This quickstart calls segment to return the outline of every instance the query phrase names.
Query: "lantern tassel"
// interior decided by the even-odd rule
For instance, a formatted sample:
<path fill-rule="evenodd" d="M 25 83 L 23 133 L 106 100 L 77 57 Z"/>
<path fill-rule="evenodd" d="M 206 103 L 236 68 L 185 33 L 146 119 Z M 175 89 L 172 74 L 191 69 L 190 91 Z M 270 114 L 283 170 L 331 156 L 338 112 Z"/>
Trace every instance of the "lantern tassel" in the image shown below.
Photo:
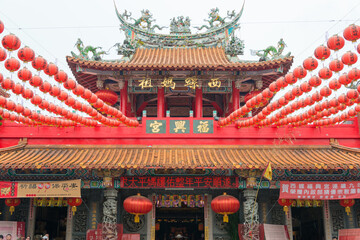
<path fill-rule="evenodd" d="M 75 214 L 76 210 L 77 212 L 77 207 L 76 206 L 72 206 L 72 212 L 74 216 Z"/>
<path fill-rule="evenodd" d="M 229 221 L 228 215 L 226 214 L 224 214 L 223 218 L 223 222 L 228 223 Z"/>
<path fill-rule="evenodd" d="M 10 206 L 9 212 L 11 213 L 11 216 L 15 210 L 15 207 L 14 206 Z"/>
<path fill-rule="evenodd" d="M 137 214 L 135 214 L 134 221 L 135 223 L 139 223 L 139 215 Z"/>
<path fill-rule="evenodd" d="M 284 206 L 283 209 L 286 214 L 287 214 L 288 210 L 289 210 L 288 206 Z"/>
<path fill-rule="evenodd" d="M 345 211 L 349 217 L 351 211 L 350 207 L 345 207 Z"/>

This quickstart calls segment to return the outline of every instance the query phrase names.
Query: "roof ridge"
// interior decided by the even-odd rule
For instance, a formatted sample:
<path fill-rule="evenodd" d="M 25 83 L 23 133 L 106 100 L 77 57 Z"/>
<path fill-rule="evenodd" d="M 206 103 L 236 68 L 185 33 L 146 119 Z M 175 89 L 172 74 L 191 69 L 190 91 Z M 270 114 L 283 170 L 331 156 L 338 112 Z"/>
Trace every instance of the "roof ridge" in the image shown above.
<path fill-rule="evenodd" d="M 360 149 L 358 148 L 354 148 L 342 145 L 339 144 L 337 140 L 338 139 L 330 139 L 330 145 L 331 147 L 346 151 L 358 153 L 360 153 Z"/>
<path fill-rule="evenodd" d="M 6 152 L 14 151 L 19 150 L 23 150 L 27 145 L 27 138 L 22 138 L 24 139 L 19 139 L 19 141 L 17 145 L 7 147 L 3 148 L 0 148 L 0 154 Z"/>

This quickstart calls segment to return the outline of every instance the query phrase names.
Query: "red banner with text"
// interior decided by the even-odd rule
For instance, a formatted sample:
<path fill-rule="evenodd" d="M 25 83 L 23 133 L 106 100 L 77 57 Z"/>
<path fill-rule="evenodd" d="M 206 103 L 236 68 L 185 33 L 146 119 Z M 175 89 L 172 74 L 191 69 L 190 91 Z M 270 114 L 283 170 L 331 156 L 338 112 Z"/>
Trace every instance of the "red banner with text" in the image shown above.
<path fill-rule="evenodd" d="M 304 199 L 327 200 L 350 199 L 355 199 L 360 198 L 360 181 L 338 182 L 300 182 L 280 181 L 280 199 Z"/>

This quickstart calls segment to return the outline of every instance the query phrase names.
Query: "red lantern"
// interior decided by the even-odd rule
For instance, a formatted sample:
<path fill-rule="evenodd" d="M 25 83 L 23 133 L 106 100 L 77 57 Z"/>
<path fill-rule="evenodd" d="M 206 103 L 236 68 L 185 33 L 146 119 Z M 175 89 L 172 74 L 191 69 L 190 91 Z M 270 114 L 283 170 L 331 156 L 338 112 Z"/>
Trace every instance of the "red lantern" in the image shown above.
<path fill-rule="evenodd" d="M 344 85 L 349 85 L 347 84 L 351 83 L 352 79 L 351 81 L 347 74 L 342 74 L 338 79 L 341 84 Z"/>
<path fill-rule="evenodd" d="M 63 101 L 67 100 L 68 96 L 68 95 L 65 91 L 59 90 L 61 91 L 57 98 L 61 101 Z"/>
<path fill-rule="evenodd" d="M 350 82 L 349 83 L 352 81 L 360 79 L 360 70 L 356 69 L 358 68 L 353 68 L 352 71 L 351 69 L 347 75 Z"/>
<path fill-rule="evenodd" d="M 83 86 L 78 84 L 79 85 L 75 85 L 77 86 L 73 89 L 73 93 L 78 96 L 81 96 L 84 92 L 84 87 Z"/>
<path fill-rule="evenodd" d="M 0 48 L 0 62 L 5 60 L 7 58 L 7 54 L 5 50 L 2 48 Z"/>
<path fill-rule="evenodd" d="M 4 25 L 2 21 L 0 19 L 0 35 L 2 33 L 4 29 Z"/>
<path fill-rule="evenodd" d="M 135 215 L 134 222 L 137 223 L 139 222 L 139 215 L 143 215 L 146 214 L 151 211 L 153 206 L 151 201 L 147 198 L 142 196 L 138 193 L 137 195 L 126 198 L 123 203 L 124 208 L 128 213 L 133 214 Z"/>
<path fill-rule="evenodd" d="M 357 46 L 357 51 L 360 55 L 360 42 Z"/>
<path fill-rule="evenodd" d="M 359 95 L 358 91 L 353 89 L 350 89 L 346 94 L 347 98 L 351 100 L 352 100 L 356 99 Z"/>
<path fill-rule="evenodd" d="M 71 107 L 71 106 L 75 105 L 75 99 L 71 97 L 68 97 L 66 101 L 65 100 L 65 104 Z"/>
<path fill-rule="evenodd" d="M 23 94 L 22 92 L 22 96 L 26 99 L 31 99 L 33 96 L 33 91 L 29 89 L 24 89 Z"/>
<path fill-rule="evenodd" d="M 32 78 L 32 74 L 30 70 L 29 70 L 25 67 L 19 71 L 18 71 L 17 75 L 18 73 L 18 78 L 23 81 L 25 82 L 31 79 Z"/>
<path fill-rule="evenodd" d="M 34 76 L 33 76 L 29 82 L 31 86 L 32 85 L 34 87 L 40 87 L 42 85 L 43 81 L 41 77 L 37 75 L 36 75 Z"/>
<path fill-rule="evenodd" d="M 319 72 L 318 74 L 320 78 L 327 80 L 328 79 L 332 77 L 332 71 L 330 69 L 326 68 L 322 68 Z"/>
<path fill-rule="evenodd" d="M 72 207 L 73 216 L 74 215 L 75 215 L 76 210 L 77 212 L 77 207 L 81 205 L 82 203 L 82 199 L 80 198 L 68 198 L 67 201 L 68 205 Z"/>
<path fill-rule="evenodd" d="M 350 51 L 347 52 L 343 55 L 341 59 L 344 64 L 350 66 L 356 63 L 358 59 L 357 55 L 354 53 Z"/>
<path fill-rule="evenodd" d="M 110 90 L 101 90 L 95 93 L 97 97 L 103 101 L 105 103 L 111 106 L 115 104 L 116 103 L 118 99 L 118 95 L 114 92 Z M 260 91 L 259 90 L 256 94 L 256 95 L 262 92 Z"/>
<path fill-rule="evenodd" d="M 300 67 L 296 67 L 293 72 L 294 77 L 301 79 L 305 77 L 306 77 L 307 73 L 307 72 L 303 67 L 299 66 Z"/>
<path fill-rule="evenodd" d="M 59 96 L 61 92 L 60 88 L 56 86 L 52 86 L 52 88 L 50 92 L 50 96 L 51 94 L 54 98 L 55 97 Z"/>
<path fill-rule="evenodd" d="M 68 89 L 69 90 L 75 89 L 76 85 L 77 85 L 75 81 L 75 80 L 69 78 L 69 80 L 68 78 L 64 84 L 63 83 L 64 88 Z"/>
<path fill-rule="evenodd" d="M 318 59 L 320 60 L 324 60 L 328 58 L 330 55 L 331 54 L 330 49 L 325 46 L 321 45 L 322 46 L 317 47 L 314 52 L 314 56 Z"/>
<path fill-rule="evenodd" d="M 312 95 L 312 99 L 316 102 L 318 102 L 322 100 L 323 98 L 323 97 L 319 92 L 316 92 Z"/>
<path fill-rule="evenodd" d="M 359 39 L 360 37 L 360 27 L 354 24 L 352 24 L 346 28 L 343 33 L 344 38 L 349 41 L 353 41 L 353 42 Z"/>
<path fill-rule="evenodd" d="M 51 91 L 52 87 L 52 85 L 48 82 L 44 81 L 46 82 L 43 82 L 39 89 L 44 93 L 47 93 Z"/>
<path fill-rule="evenodd" d="M 255 91 L 252 91 L 248 93 L 244 96 L 244 101 L 246 102 L 248 101 L 254 97 L 261 93 L 261 91 L 257 90 L 253 90 Z M 102 99 L 104 98 L 100 97 L 99 97 L 98 92 L 94 94 L 96 94 L 96 95 L 106 103 L 106 101 Z M 116 96 L 116 102 L 117 100 L 117 94 Z M 102 95 L 103 95 L 103 93 L 99 93 Z M 114 94 L 114 98 L 115 100 L 115 96 Z M 110 90 L 105 90 L 108 91 Z"/>
<path fill-rule="evenodd" d="M 32 64 L 33 68 L 39 71 L 44 70 L 46 68 L 47 64 L 47 62 L 43 57 L 39 56 L 35 58 L 34 59 L 32 62 Z"/>
<path fill-rule="evenodd" d="M 325 86 L 322 88 L 321 87 L 320 93 L 322 96 L 327 97 L 331 95 L 332 91 L 332 90 Z"/>
<path fill-rule="evenodd" d="M 11 214 L 12 215 L 15 210 L 15 207 L 19 205 L 20 205 L 21 201 L 20 199 L 16 198 L 9 198 L 11 199 L 7 199 L 6 198 L 5 203 L 8 207 L 10 207 L 9 211 Z"/>
<path fill-rule="evenodd" d="M 284 77 L 281 77 L 277 79 L 276 82 L 276 83 L 281 89 L 287 86 L 289 84 L 285 81 Z"/>
<path fill-rule="evenodd" d="M 36 95 L 31 99 L 31 103 L 35 105 L 40 105 L 42 101 L 42 98 L 40 96 Z"/>
<path fill-rule="evenodd" d="M 317 68 L 318 66 L 318 61 L 314 58 L 310 57 L 306 59 L 303 62 L 303 66 L 306 70 L 311 71 Z"/>
<path fill-rule="evenodd" d="M 91 98 L 92 94 L 92 93 L 89 89 L 85 89 L 83 94 L 80 96 L 84 99 L 87 100 Z"/>
<path fill-rule="evenodd" d="M 295 99 L 295 97 L 290 90 L 289 92 L 288 90 L 287 94 L 286 92 L 284 96 L 286 100 L 290 101 Z"/>
<path fill-rule="evenodd" d="M 339 200 L 340 205 L 344 207 L 345 207 L 345 211 L 347 214 L 348 215 L 349 215 L 351 210 L 350 211 L 350 207 L 351 207 L 355 204 L 355 200 L 353 199 L 343 199 Z"/>
<path fill-rule="evenodd" d="M 293 84 L 297 82 L 297 78 L 292 74 L 294 73 L 289 73 L 285 75 L 285 81 L 289 84 Z"/>
<path fill-rule="evenodd" d="M 343 48 L 343 47 L 345 43 L 344 37 L 343 39 L 342 37 L 337 35 L 334 35 L 328 39 L 327 44 L 328 48 L 330 48 L 332 50 L 337 51 L 342 48 Z"/>
<path fill-rule="evenodd" d="M 312 89 L 312 87 L 307 83 L 309 82 L 304 82 L 300 85 L 300 89 L 303 90 L 301 91 L 306 93 L 311 91 Z"/>
<path fill-rule="evenodd" d="M 336 90 L 340 88 L 341 86 L 341 82 L 340 84 L 339 80 L 335 79 L 332 79 L 329 83 L 329 88 L 333 90 Z"/>
<path fill-rule="evenodd" d="M 10 34 L 3 37 L 2 42 L 3 47 L 9 51 L 13 51 L 19 49 L 21 44 L 21 42 L 19 38 L 13 34 Z"/>
<path fill-rule="evenodd" d="M 30 48 L 26 46 L 23 48 L 21 48 L 18 52 L 18 58 L 21 60 L 26 63 L 34 60 L 35 56 L 35 55 L 34 51 Z"/>
<path fill-rule="evenodd" d="M 302 89 L 301 91 L 300 87 L 296 86 L 298 87 L 294 87 L 292 90 L 292 94 L 296 97 L 300 96 L 301 94 L 302 96 Z"/>
<path fill-rule="evenodd" d="M 24 89 L 22 85 L 18 83 L 16 84 L 15 84 L 12 90 L 16 95 L 18 95 L 22 94 L 22 93 Z"/>
<path fill-rule="evenodd" d="M 13 88 L 14 84 L 13 80 L 9 78 L 4 79 L 1 83 L 1 87 L 6 90 L 9 90 Z"/>
<path fill-rule="evenodd" d="M 55 64 L 51 63 L 49 63 L 44 70 L 44 73 L 50 76 L 53 76 L 58 73 L 58 68 Z"/>
<path fill-rule="evenodd" d="M 336 72 L 336 73 L 342 70 L 344 66 L 342 62 L 343 61 L 341 61 L 337 59 L 336 59 L 332 61 L 331 61 L 329 65 L 330 70 Z"/>
<path fill-rule="evenodd" d="M 312 76 L 309 80 L 309 85 L 313 87 L 316 87 L 321 85 L 322 81 L 318 76 Z"/>
<path fill-rule="evenodd" d="M 60 70 L 54 77 L 55 80 L 60 83 L 64 83 L 68 80 L 68 76 L 64 71 Z"/>
<path fill-rule="evenodd" d="M 214 212 L 224 215 L 223 218 L 223 222 L 228 222 L 228 214 L 232 214 L 238 211 L 240 207 L 240 203 L 238 199 L 225 193 L 224 194 L 216 197 L 211 201 L 211 207 Z"/>
<path fill-rule="evenodd" d="M 12 58 L 6 60 L 4 66 L 5 64 L 5 68 L 11 72 L 17 71 L 20 67 L 20 62 L 16 59 L 12 57 Z"/>

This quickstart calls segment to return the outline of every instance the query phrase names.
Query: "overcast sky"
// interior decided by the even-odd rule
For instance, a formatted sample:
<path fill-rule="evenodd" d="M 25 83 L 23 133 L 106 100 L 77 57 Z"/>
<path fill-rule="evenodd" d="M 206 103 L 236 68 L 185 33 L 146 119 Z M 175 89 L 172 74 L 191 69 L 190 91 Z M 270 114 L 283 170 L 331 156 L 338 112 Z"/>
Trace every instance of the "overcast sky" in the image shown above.
<path fill-rule="evenodd" d="M 5 24 L 5 33 L 11 32 L 19 36 L 23 44 L 32 47 L 36 53 L 53 62 L 57 61 L 60 67 L 70 73 L 64 58 L 72 51 L 77 51 L 74 47 L 77 38 L 81 38 L 85 45 L 100 46 L 107 50 L 116 43 L 123 41 L 124 35 L 119 29 L 119 21 L 116 16 L 114 8 L 113 0 L 63 0 L 59 1 L 49 0 L 0 0 L 0 18 Z M 330 36 L 341 31 L 351 23 L 357 22 L 359 25 L 360 11 L 360 2 L 356 0 L 304 0 L 300 1 L 286 0 L 247 0 L 241 22 L 241 28 L 237 34 L 245 43 L 245 55 L 239 57 L 244 60 L 255 60 L 250 54 L 250 49 L 263 49 L 271 45 L 276 45 L 280 38 L 283 38 L 287 46 L 283 53 L 291 52 L 295 58 L 294 67 L 302 63 L 305 58 L 313 54 L 314 49 L 319 45 L 325 43 L 325 34 L 328 30 Z M 148 9 L 152 12 L 157 24 L 169 26 L 171 17 L 183 15 L 191 18 L 193 26 L 202 24 L 211 8 L 218 7 L 224 17 L 227 10 L 240 10 L 243 2 L 242 0 L 208 0 L 204 1 L 184 0 L 179 1 L 163 0 L 115 0 L 120 12 L 126 9 L 132 13 L 134 17 L 139 17 L 141 9 Z M 111 55 L 106 57 L 112 59 L 118 57 L 113 50 Z"/>

